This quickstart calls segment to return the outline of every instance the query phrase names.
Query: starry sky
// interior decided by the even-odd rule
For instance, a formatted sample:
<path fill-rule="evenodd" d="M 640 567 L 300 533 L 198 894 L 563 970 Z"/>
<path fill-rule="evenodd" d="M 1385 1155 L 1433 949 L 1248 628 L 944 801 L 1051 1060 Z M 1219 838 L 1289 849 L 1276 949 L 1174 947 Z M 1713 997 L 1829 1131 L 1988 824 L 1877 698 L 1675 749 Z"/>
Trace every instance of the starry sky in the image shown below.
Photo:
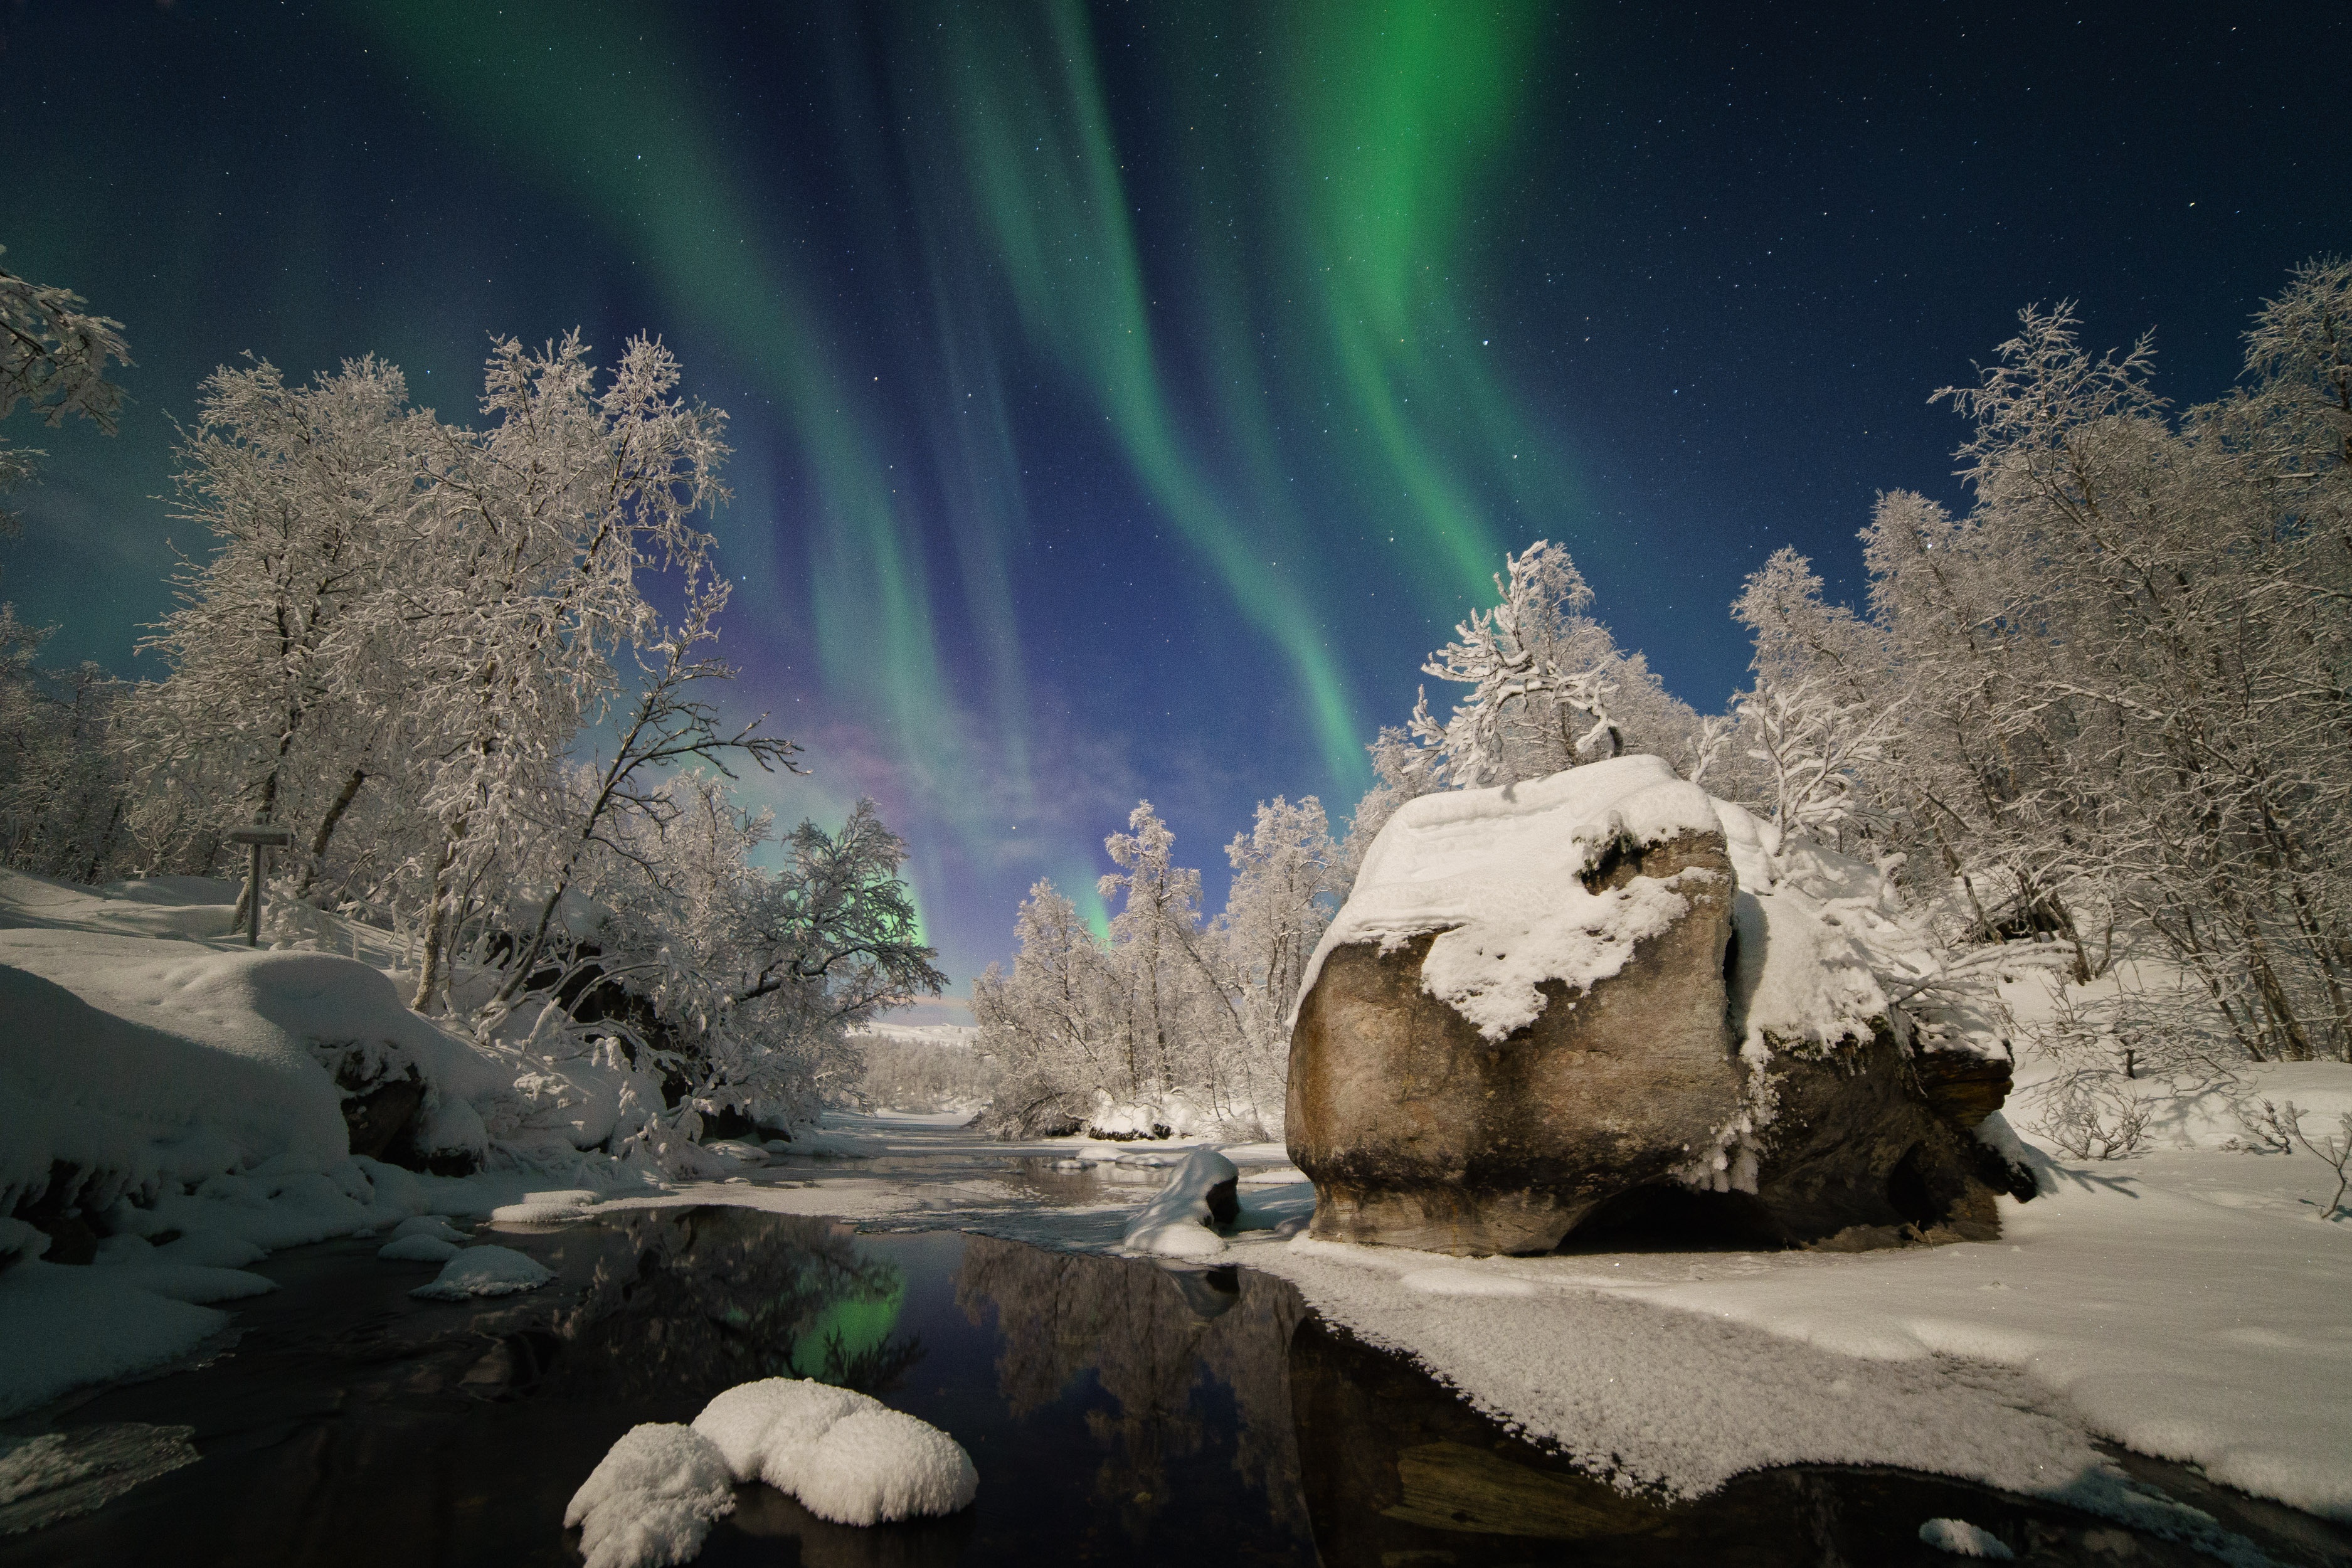
<path fill-rule="evenodd" d="M 715 524 L 736 593 L 724 639 L 743 672 L 735 699 L 803 743 L 812 774 L 751 789 L 789 821 L 873 795 L 906 838 L 924 922 L 957 984 L 1008 952 L 1014 905 L 1044 876 L 1094 911 L 1102 837 L 1148 795 L 1221 898 L 1223 845 L 1263 797 L 1315 793 L 1341 818 L 1369 780 L 1362 745 L 1411 710 L 1421 658 L 1479 603 L 1507 549 L 1560 540 L 1594 583 L 1600 615 L 1695 706 L 1716 710 L 1742 681 L 1747 651 L 1725 605 L 1774 547 L 1793 543 L 1847 596 L 1873 493 L 1905 486 L 1953 499 L 1958 420 L 1927 398 L 1990 356 L 2024 303 L 2074 298 L 2100 346 L 2158 328 L 2163 388 L 2188 403 L 2227 388 L 2246 316 L 2302 258 L 2352 247 L 2352 129 L 2340 97 L 2352 17 L 2340 4 L 1699 6 L 1423 0 L 806 5 L 0 3 L 0 237 L 11 270 L 74 287 L 125 324 L 137 361 L 120 436 L 11 427 L 52 455 L 0 580 L 25 616 L 60 626 L 48 656 L 152 675 L 134 645 L 169 600 L 172 452 L 203 374 L 248 350 L 303 376 L 371 351 L 404 367 L 418 402 L 471 419 L 488 334 L 660 334 L 685 360 L 690 391 L 731 413 L 733 500 Z"/>

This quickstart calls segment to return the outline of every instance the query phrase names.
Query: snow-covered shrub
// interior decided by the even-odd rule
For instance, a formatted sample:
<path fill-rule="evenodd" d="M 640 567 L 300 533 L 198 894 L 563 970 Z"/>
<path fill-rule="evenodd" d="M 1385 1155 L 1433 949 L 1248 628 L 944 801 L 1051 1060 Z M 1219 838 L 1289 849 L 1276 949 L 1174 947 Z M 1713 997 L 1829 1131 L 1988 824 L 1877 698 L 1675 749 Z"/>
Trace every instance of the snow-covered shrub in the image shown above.
<path fill-rule="evenodd" d="M 2076 1069 L 2042 1086 L 2038 1117 L 2027 1127 L 2076 1158 L 2105 1160 L 2127 1157 L 2141 1151 L 2148 1142 L 2152 1113 L 2147 1102 L 2100 1069 Z"/>
<path fill-rule="evenodd" d="M 2257 1145 L 2273 1152 L 2290 1153 L 2300 1148 L 2327 1166 L 2335 1179 L 2335 1188 L 2323 1211 L 2328 1218 L 2347 1213 L 2344 1198 L 2352 1186 L 2352 1111 L 2338 1113 L 2334 1132 L 2316 1131 L 2305 1124 L 2305 1111 L 2291 1100 L 2277 1101 L 2264 1099 L 2242 1110 L 2241 1123 Z"/>

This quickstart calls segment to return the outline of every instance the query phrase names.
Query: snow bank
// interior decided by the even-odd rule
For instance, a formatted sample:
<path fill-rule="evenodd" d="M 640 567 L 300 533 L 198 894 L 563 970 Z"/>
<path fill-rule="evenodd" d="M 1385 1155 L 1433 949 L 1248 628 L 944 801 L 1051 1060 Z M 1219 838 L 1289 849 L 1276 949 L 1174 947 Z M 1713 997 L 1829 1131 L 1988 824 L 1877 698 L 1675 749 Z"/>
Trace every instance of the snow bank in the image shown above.
<path fill-rule="evenodd" d="M 434 1281 L 409 1292 L 418 1298 L 456 1301 L 475 1298 L 505 1295 L 539 1288 L 555 1278 L 551 1271 L 523 1253 L 501 1247 L 486 1245 L 467 1248 L 449 1258 Z"/>
<path fill-rule="evenodd" d="M 429 1090 L 425 1142 L 480 1151 L 484 1133 L 467 1100 L 502 1088 L 496 1065 L 405 1008 L 388 977 L 359 962 L 326 953 L 213 949 L 185 942 L 42 929 L 0 930 L 0 1011 L 13 1025 L 0 1042 L 0 1202 L 41 1190 L 55 1161 L 101 1173 L 100 1205 L 125 1189 L 148 1198 L 167 1187 L 274 1163 L 274 1169 L 321 1171 L 341 1164 L 349 1154 L 340 1092 L 320 1053 L 355 1049 L 396 1070 L 413 1066 Z"/>
<path fill-rule="evenodd" d="M 712 1522 L 735 1507 L 728 1466 L 714 1444 L 689 1426 L 675 1424 L 642 1424 L 618 1440 L 568 1503 L 563 1526 L 580 1528 L 587 1568 L 665 1568 L 687 1562 L 698 1553 Z"/>
<path fill-rule="evenodd" d="M 1870 1254 L 1658 1254 L 1465 1260 L 1301 1240 L 1281 1245 L 1236 1237 L 1236 1259 L 1295 1281 L 1323 1314 L 1376 1342 L 1405 1350 L 1488 1411 L 1625 1480 L 1696 1495 L 1743 1470 L 1795 1463 L 1881 1463 L 1959 1477 L 2192 1535 L 2202 1526 L 2154 1513 L 2091 1445 L 2092 1434 L 2157 1457 L 2195 1465 L 2214 1481 L 2331 1518 L 2352 1521 L 2352 1352 L 2342 1304 L 2352 1296 L 2352 1227 L 2317 1217 L 2334 1175 L 2309 1156 L 2161 1149 L 2132 1160 L 2068 1163 L 2033 1151 L 2043 1195 L 2024 1205 L 2003 1196 L 2000 1241 Z M 2352 1066 L 2297 1063 L 2297 1079 L 2333 1076 L 2337 1091 L 2352 1091 Z"/>
<path fill-rule="evenodd" d="M 78 953 L 26 948 L 47 931 L 0 931 L 0 1013 L 9 1023 L 0 1045 L 0 1208 L 46 1189 L 54 1163 L 100 1173 L 102 1185 L 88 1198 L 100 1207 L 125 1189 L 149 1198 L 166 1188 L 277 1159 L 316 1170 L 347 1156 L 346 1134 L 335 1084 L 296 1042 L 260 1034 L 215 1044 L 153 1018 L 94 1006 L 68 986 L 99 988 Z M 130 953 L 89 954 L 87 968 L 95 971 L 113 958 L 118 974 L 133 965 Z M 158 943 L 99 938 L 151 952 Z"/>
<path fill-rule="evenodd" d="M 152 1371 L 183 1358 L 229 1326 L 226 1313 L 142 1288 L 129 1269 L 55 1265 L 35 1259 L 20 1262 L 0 1274 L 0 1344 L 13 1348 L 0 1358 L 0 1419 L 35 1408 L 83 1384 Z"/>
<path fill-rule="evenodd" d="M 968 1505 L 976 1494 L 977 1472 L 963 1448 L 940 1430 L 856 1392 L 807 1380 L 769 1379 L 735 1386 L 715 1397 L 692 1424 L 740 1481 L 757 1479 L 795 1497 L 812 1512 L 835 1522 L 861 1526 L 919 1516 L 951 1513 Z"/>
<path fill-rule="evenodd" d="M 0 928 L 54 927 L 126 936 L 203 941 L 230 935 L 242 884 L 232 880 L 181 876 L 135 879 L 93 888 L 20 871 L 0 871 Z"/>
<path fill-rule="evenodd" d="M 563 1106 L 517 1093 L 518 1052 L 458 1037 L 408 1009 L 390 976 L 366 963 L 328 952 L 248 949 L 218 940 L 236 886 L 173 878 L 94 889 L 0 871 L 0 1215 L 44 1195 L 102 1237 L 93 1266 L 34 1265 L 49 1243 L 23 1221 L 0 1216 L 0 1344 L 40 1345 L 39 1365 L 0 1367 L 0 1407 L 35 1405 L 79 1384 L 142 1373 L 186 1355 L 226 1321 L 200 1306 L 269 1289 L 269 1281 L 241 1268 L 278 1248 L 396 1227 L 384 1250 L 393 1258 L 460 1266 L 427 1289 L 525 1289 L 547 1278 L 528 1258 L 493 1248 L 451 1258 L 467 1239 L 437 1215 L 480 1214 L 523 1198 L 533 1218 L 575 1218 L 593 1192 L 530 1193 L 512 1171 L 453 1180 L 351 1155 L 343 1098 L 354 1087 L 412 1076 L 425 1089 L 415 1132 L 422 1152 L 488 1150 L 483 1106 L 496 1114 L 512 1160 L 536 1158 L 528 1112 Z M 596 1116 L 615 1124 L 630 1089 L 650 1081 L 609 1059 L 562 1065 L 554 1077 L 609 1094 Z M 541 1139 L 576 1167 L 572 1139 L 545 1132 Z M 62 1167 L 72 1190 L 47 1192 Z"/>
<path fill-rule="evenodd" d="M 1665 931 L 1689 907 L 1670 882 L 1637 878 L 1625 888 L 1591 893 L 1580 879 L 1613 844 L 1646 845 L 1718 829 L 1712 801 L 1656 757 L 1635 754 L 1501 788 L 1444 792 L 1420 797 L 1399 808 L 1374 840 L 1345 906 L 1328 928 L 1303 976 L 1300 995 L 1312 988 L 1325 957 L 1339 946 L 1370 942 L 1388 953 L 1412 937 L 1437 932 L 1423 965 L 1423 986 L 1496 1041 L 1533 1021 L 1546 1005 L 1538 983 L 1557 979 L 1581 990 L 1619 973 L 1640 940 Z"/>
<path fill-rule="evenodd" d="M 1140 1210 L 1125 1230 L 1124 1244 L 1133 1250 L 1185 1258 L 1212 1257 L 1223 1252 L 1226 1244 L 1213 1227 L 1212 1190 L 1223 1185 L 1232 1199 L 1237 1187 L 1239 1172 L 1232 1161 L 1215 1151 L 1203 1146 L 1187 1155 L 1161 1192 Z"/>
<path fill-rule="evenodd" d="M 1744 1471 L 1802 1463 L 1884 1466 L 1960 1478 L 2030 1496 L 2049 1498 L 2251 1564 L 2263 1559 L 2205 1515 L 2142 1489 L 2008 1366 L 2039 1373 L 2028 1346 L 1994 1319 L 1978 1331 L 1948 1330 L 1938 1351 L 1965 1360 L 1948 1370 L 1916 1341 L 1870 1349 L 1857 1333 L 1831 1347 L 1739 1320 L 1742 1289 L 1790 1279 L 1805 1262 L 1802 1302 L 1814 1312 L 1844 1313 L 1858 1294 L 1869 1302 L 1847 1320 L 1877 1321 L 1891 1334 L 1939 1321 L 1959 1300 L 1923 1288 L 1916 1273 L 1952 1255 L 2011 1253 L 2007 1247 L 1955 1246 L 1923 1254 L 1598 1257 L 1466 1259 L 1301 1238 L 1244 1245 L 1243 1262 L 1296 1282 L 1319 1313 L 1371 1343 L 1406 1352 L 1478 1407 L 1622 1488 L 1702 1496 Z M 2134 1367 L 2150 1398 L 2169 1373 L 2169 1345 L 2145 1355 L 2103 1317 L 2088 1326 L 2113 1360 Z M 1882 1259 L 1912 1265 L 1902 1308 L 1873 1286 Z M 2326 1432 L 2308 1432 L 2314 1463 L 2344 1469 L 2332 1417 Z M 1495 1282 L 1473 1293 L 1461 1276 Z M 1706 1275 L 1673 1287 L 1662 1276 Z"/>

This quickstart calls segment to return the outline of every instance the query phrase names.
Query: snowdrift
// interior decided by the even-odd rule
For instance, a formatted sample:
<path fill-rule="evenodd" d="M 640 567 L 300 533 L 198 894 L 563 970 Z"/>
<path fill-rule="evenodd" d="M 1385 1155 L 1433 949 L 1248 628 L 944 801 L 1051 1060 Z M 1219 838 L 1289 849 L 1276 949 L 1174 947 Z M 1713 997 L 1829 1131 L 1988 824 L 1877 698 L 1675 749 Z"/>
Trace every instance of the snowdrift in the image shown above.
<path fill-rule="evenodd" d="M 0 1046 L 0 1196 L 9 1204 L 41 1192 L 58 1163 L 90 1173 L 101 1190 L 84 1198 L 102 1204 L 123 1193 L 149 1202 L 165 1187 L 270 1163 L 273 1169 L 326 1171 L 350 1154 L 338 1082 L 323 1062 L 353 1049 L 383 1068 L 413 1068 L 425 1089 L 420 1146 L 483 1153 L 487 1135 L 471 1101 L 509 1089 L 493 1063 L 404 1007 L 389 978 L 362 963 L 331 954 L 215 949 L 192 942 L 52 930 L 0 931 L 0 1004 L 19 1025 Z"/>

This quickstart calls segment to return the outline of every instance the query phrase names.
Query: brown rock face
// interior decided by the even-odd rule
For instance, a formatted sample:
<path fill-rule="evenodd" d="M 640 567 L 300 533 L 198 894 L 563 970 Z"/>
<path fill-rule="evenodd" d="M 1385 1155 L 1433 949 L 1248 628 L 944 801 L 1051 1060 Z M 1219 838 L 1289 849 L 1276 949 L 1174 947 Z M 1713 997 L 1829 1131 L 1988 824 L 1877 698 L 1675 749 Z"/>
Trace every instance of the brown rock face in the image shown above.
<path fill-rule="evenodd" d="M 1370 942 L 1332 951 L 1302 1004 L 1293 1038 L 1286 1110 L 1290 1154 L 1318 1192 L 1312 1234 L 1329 1239 L 1378 1242 L 1459 1254 L 1548 1250 L 1598 1203 L 1630 1188 L 1664 1180 L 1738 1112 L 1744 1077 L 1727 1024 L 1725 961 L 1736 882 L 1720 836 L 1695 834 L 1617 856 L 1594 879 L 1595 889 L 1693 869 L 1715 874 L 1679 884 L 1691 910 L 1665 933 L 1640 943 L 1620 973 L 1573 997 L 1557 982 L 1542 986 L 1547 1005 L 1531 1024 L 1496 1045 L 1421 985 L 1421 964 L 1433 937 L 1415 938 L 1385 957 Z"/>
<path fill-rule="evenodd" d="M 1987 1240 L 1998 1235 L 1998 1215 L 1981 1168 L 1990 1154 L 1966 1130 L 1939 1113 L 1902 1047 L 1888 1032 L 1824 1053 L 1776 1052 L 1772 1069 L 1778 1105 L 1765 1131 L 1755 1202 L 1759 1211 L 1757 1240 L 1765 1244 L 1819 1243 L 1839 1247 L 1882 1246 L 1939 1230 L 1948 1238 Z M 2000 1103 L 1997 1093 L 1976 1121 Z M 2008 1086 L 2005 1064 L 2000 1065 L 2000 1090 Z"/>
<path fill-rule="evenodd" d="M 1413 938 L 1385 956 L 1370 942 L 1334 949 L 1299 1006 L 1286 1096 L 1290 1154 L 1317 1187 L 1316 1237 L 1459 1254 L 1549 1251 L 1573 1230 L 1747 1246 L 1874 1247 L 1923 1237 L 1984 1239 L 1999 1233 L 1994 1192 L 2031 1195 L 2032 1186 L 1969 1133 L 2007 1093 L 2008 1065 L 1958 1052 L 1907 1052 L 1887 1027 L 1828 1047 L 1776 1046 L 1750 1191 L 1694 1193 L 1678 1175 L 1746 1109 L 1749 1069 L 1737 1054 L 1727 984 L 1736 879 L 1719 836 L 1689 835 L 1609 857 L 1590 879 L 1594 889 L 1694 869 L 1715 874 L 1676 884 L 1691 907 L 1667 931 L 1640 942 L 1621 972 L 1577 995 L 1555 981 L 1536 1020 L 1496 1044 L 1422 986 L 1422 966 L 1434 935 Z"/>

